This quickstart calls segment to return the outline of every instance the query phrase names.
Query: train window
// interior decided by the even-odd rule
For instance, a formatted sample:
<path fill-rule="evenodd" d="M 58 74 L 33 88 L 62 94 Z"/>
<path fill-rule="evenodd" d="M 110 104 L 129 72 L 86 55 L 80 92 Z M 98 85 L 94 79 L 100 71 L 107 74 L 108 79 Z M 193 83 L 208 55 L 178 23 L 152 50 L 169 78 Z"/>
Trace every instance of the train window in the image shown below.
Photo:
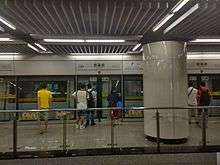
<path fill-rule="evenodd" d="M 37 96 L 37 92 L 41 83 L 43 82 L 47 84 L 47 88 L 51 91 L 53 98 L 53 108 L 60 108 L 67 107 L 67 81 L 19 81 L 19 83 L 18 100 L 20 109 L 29 109 L 36 108 Z"/>
<path fill-rule="evenodd" d="M 125 107 L 138 107 L 143 106 L 143 82 L 142 77 L 136 76 L 125 76 L 124 79 L 124 97 Z M 130 117 L 143 117 L 143 112 L 139 111 L 129 111 L 127 115 Z"/>

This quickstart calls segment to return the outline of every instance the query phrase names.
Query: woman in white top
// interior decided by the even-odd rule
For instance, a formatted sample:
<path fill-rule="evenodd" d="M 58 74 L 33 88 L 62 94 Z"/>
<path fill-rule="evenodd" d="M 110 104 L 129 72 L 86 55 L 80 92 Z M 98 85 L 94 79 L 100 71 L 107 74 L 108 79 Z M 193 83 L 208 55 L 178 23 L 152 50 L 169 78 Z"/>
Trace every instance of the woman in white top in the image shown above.
<path fill-rule="evenodd" d="M 87 87 L 83 84 L 81 84 L 80 87 L 80 89 L 74 92 L 72 95 L 77 104 L 77 109 L 80 109 L 78 113 L 77 119 L 75 123 L 76 128 L 80 128 L 81 129 L 85 128 L 85 118 L 84 116 L 86 115 L 87 103 L 87 98 L 89 97 L 88 93 L 85 88 Z"/>
<path fill-rule="evenodd" d="M 191 82 L 189 82 L 188 95 L 188 106 L 193 106 L 191 107 L 196 106 L 197 106 L 197 94 L 198 90 L 197 89 L 193 87 L 193 83 Z M 198 123 L 198 113 L 196 108 L 194 109 L 189 109 L 189 124 L 191 124 L 192 115 L 194 114 L 195 116 L 196 123 Z"/>

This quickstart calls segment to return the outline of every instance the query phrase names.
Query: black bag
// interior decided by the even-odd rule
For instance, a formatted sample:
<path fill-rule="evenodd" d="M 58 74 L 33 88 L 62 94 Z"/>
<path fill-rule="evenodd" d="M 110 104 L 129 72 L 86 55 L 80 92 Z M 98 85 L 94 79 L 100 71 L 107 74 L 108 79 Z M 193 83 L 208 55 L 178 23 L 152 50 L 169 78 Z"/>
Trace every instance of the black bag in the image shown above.
<path fill-rule="evenodd" d="M 95 108 L 95 103 L 92 93 L 92 91 L 87 91 L 87 92 L 89 96 L 87 99 L 87 104 L 88 108 Z"/>

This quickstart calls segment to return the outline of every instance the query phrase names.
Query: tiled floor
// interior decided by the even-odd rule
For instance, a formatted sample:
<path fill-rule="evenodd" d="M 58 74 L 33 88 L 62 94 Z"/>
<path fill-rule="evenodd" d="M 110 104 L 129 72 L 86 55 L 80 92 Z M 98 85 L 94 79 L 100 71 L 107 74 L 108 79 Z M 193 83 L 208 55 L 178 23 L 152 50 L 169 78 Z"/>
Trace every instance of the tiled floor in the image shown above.
<path fill-rule="evenodd" d="M 18 122 L 18 151 L 45 150 L 62 149 L 63 139 L 63 124 L 59 121 L 49 121 L 49 127 L 48 132 L 42 135 L 38 133 L 38 128 L 36 122 L 29 122 Z M 75 128 L 71 121 L 68 121 L 67 128 L 67 149 L 76 149 L 101 148 L 110 147 L 111 137 L 110 121 L 104 120 L 95 126 L 90 126 L 86 128 L 81 130 Z M 139 147 L 156 146 L 156 144 L 152 142 L 147 141 L 144 137 L 143 122 L 135 120 L 128 119 L 119 125 L 114 127 L 114 140 L 116 147 Z M 0 129 L 1 134 L 0 139 L 0 152 L 5 152 L 12 151 L 12 144 L 13 140 L 12 135 L 13 131 L 12 128 L 13 122 L 2 122 Z M 216 120 L 210 120 L 207 131 L 207 145 L 213 145 L 220 144 L 220 120 L 214 119 Z M 201 145 L 201 137 L 202 133 L 200 128 L 194 124 L 190 124 L 190 135 L 187 143 L 179 145 L 177 146 L 186 145 L 190 146 L 193 145 Z"/>

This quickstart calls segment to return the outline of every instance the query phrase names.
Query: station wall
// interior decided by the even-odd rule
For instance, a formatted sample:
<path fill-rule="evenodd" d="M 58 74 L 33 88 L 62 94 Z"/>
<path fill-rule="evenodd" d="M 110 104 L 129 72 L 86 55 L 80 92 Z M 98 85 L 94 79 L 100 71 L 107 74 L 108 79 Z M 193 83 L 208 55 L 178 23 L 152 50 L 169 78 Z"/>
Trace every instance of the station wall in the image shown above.
<path fill-rule="evenodd" d="M 143 74 L 143 65 L 142 56 L 127 55 L 121 56 L 122 55 L 114 56 L 67 56 L 51 55 L 53 56 L 45 55 L 38 56 L 18 55 L 11 56 L 0 56 L 0 75 L 54 75 L 97 75 L 95 74 L 107 75 L 126 74 L 124 75 L 135 74 Z M 212 59 L 187 59 L 187 70 L 189 74 L 220 74 L 220 60 Z"/>

